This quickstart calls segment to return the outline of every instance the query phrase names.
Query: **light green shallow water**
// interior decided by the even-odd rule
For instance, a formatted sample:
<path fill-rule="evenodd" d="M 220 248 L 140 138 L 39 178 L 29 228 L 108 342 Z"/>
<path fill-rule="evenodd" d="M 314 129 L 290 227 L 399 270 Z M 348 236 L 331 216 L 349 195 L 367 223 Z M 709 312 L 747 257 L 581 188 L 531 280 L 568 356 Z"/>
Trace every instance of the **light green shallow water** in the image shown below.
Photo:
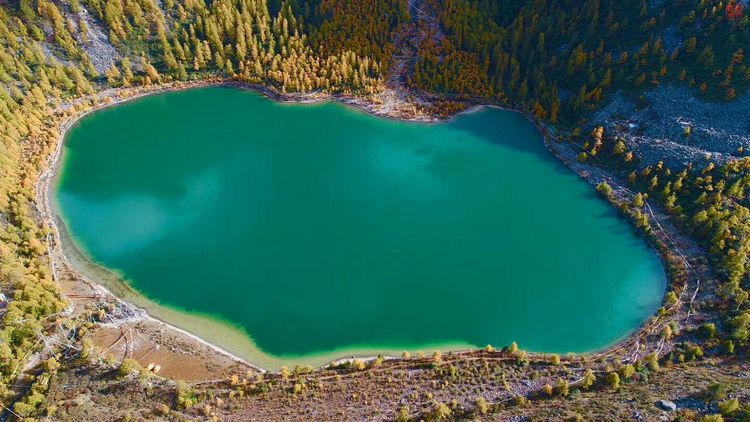
<path fill-rule="evenodd" d="M 519 114 L 487 109 L 460 117 L 446 124 L 415 124 L 376 118 L 337 104 L 299 105 L 279 104 L 252 92 L 216 87 L 155 95 L 94 113 L 78 122 L 67 134 L 62 172 L 54 196 L 75 242 L 94 261 L 121 274 L 137 291 L 169 308 L 215 317 L 246 331 L 264 356 L 304 358 L 334 352 L 416 349 L 423 347 L 520 343 L 526 349 L 547 352 L 584 352 L 606 347 L 632 332 L 659 306 L 666 285 L 663 270 L 655 255 L 591 188 L 549 154 L 534 127 Z M 210 340 L 222 346 L 222 336 L 216 333 Z M 236 344 L 226 347 L 242 355 Z"/>

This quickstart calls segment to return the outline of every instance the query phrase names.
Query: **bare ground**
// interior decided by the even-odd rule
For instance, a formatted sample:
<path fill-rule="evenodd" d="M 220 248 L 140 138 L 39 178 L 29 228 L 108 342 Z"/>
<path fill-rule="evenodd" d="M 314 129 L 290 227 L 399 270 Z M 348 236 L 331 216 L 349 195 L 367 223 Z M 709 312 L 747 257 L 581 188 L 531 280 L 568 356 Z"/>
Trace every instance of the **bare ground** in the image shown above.
<path fill-rule="evenodd" d="M 713 103 L 698 99 L 690 89 L 665 86 L 661 86 L 644 94 L 642 104 L 637 104 L 620 93 L 616 94 L 607 106 L 593 116 L 591 120 L 593 124 L 604 124 L 608 133 L 616 133 L 624 138 L 628 146 L 639 154 L 647 165 L 661 161 L 673 168 L 681 167 L 691 162 L 703 162 L 712 161 L 720 165 L 728 160 L 746 155 L 750 149 L 750 93 L 746 93 L 730 103 L 722 104 Z M 690 134 L 686 136 L 686 128 L 689 128 Z"/>
<path fill-rule="evenodd" d="M 589 391 L 576 388 L 573 382 L 581 377 L 575 365 L 564 364 L 557 366 L 533 357 L 527 367 L 516 358 L 501 352 L 475 352 L 471 355 L 443 356 L 437 364 L 433 358 L 386 361 L 376 367 L 362 371 L 320 371 L 310 375 L 267 375 L 261 380 L 239 373 L 236 383 L 229 382 L 194 384 L 192 390 L 198 404 L 178 411 L 174 390 L 160 381 L 134 376 L 118 381 L 110 369 L 101 365 L 75 365 L 63 370 L 53 384 L 47 399 L 57 408 L 54 419 L 64 421 L 122 420 L 185 420 L 269 421 L 298 420 L 392 420 L 403 406 L 411 417 L 424 418 L 440 403 L 448 405 L 457 419 L 476 417 L 483 420 L 563 420 L 579 415 L 585 420 L 672 420 L 676 417 L 716 412 L 716 401 L 705 400 L 705 393 L 711 384 L 718 382 L 725 386 L 727 398 L 750 399 L 750 383 L 747 363 L 728 359 L 711 359 L 674 366 L 650 373 L 637 373 L 618 390 L 600 385 Z M 560 379 L 571 381 L 570 397 L 549 397 L 539 391 L 546 384 L 555 386 Z M 479 415 L 475 401 L 480 398 L 491 404 L 493 414 Z M 656 405 L 660 399 L 674 402 L 677 410 L 673 413 Z M 516 400 L 521 395 L 531 400 L 525 404 Z"/>

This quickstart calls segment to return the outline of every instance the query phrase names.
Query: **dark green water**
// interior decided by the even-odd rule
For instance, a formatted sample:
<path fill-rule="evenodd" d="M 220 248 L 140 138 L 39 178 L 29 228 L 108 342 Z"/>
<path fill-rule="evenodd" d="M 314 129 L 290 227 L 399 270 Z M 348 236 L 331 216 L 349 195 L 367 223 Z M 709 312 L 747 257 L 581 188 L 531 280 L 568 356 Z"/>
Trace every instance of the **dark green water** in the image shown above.
<path fill-rule="evenodd" d="M 165 305 L 220 317 L 245 329 L 264 352 L 277 356 L 302 355 L 359 347 L 416 349 L 427 344 L 505 345 L 514 340 L 529 350 L 550 352 L 587 351 L 608 346 L 637 328 L 659 306 L 664 290 L 664 273 L 656 257 L 603 200 L 545 150 L 541 137 L 529 122 L 518 114 L 488 109 L 436 125 L 398 122 L 372 117 L 337 104 L 301 105 L 279 104 L 253 93 L 225 88 L 207 88 L 157 95 L 100 111 L 81 120 L 67 135 L 62 174 L 56 193 L 60 210 L 77 243 L 97 262 L 121 273 L 142 294 Z"/>

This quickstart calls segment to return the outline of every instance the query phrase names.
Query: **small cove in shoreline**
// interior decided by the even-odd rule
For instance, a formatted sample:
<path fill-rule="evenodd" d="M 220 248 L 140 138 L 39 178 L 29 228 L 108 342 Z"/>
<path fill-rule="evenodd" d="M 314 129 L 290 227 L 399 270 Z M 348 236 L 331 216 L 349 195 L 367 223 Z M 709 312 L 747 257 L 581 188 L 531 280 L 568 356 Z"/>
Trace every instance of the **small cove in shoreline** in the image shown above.
<path fill-rule="evenodd" d="M 195 95 L 196 92 L 222 92 L 222 94 L 211 95 L 230 95 L 230 102 L 235 101 L 233 104 L 245 104 L 249 101 L 250 107 L 258 107 L 262 111 L 264 108 L 281 108 L 280 112 L 285 119 L 278 122 L 276 128 L 289 126 L 289 122 L 295 121 L 283 113 L 292 109 L 299 109 L 300 107 L 304 110 L 302 114 L 312 112 L 313 116 L 307 118 L 309 125 L 314 125 L 315 119 L 321 119 L 320 115 L 314 113 L 323 113 L 323 117 L 326 117 L 327 113 L 335 117 L 332 121 L 337 123 L 342 121 L 363 126 L 377 134 L 379 129 L 382 137 L 377 139 L 378 142 L 369 141 L 365 143 L 370 148 L 374 148 L 374 152 L 367 157 L 366 163 L 370 164 L 376 173 L 366 173 L 366 175 L 389 178 L 389 177 L 401 177 L 402 179 L 388 182 L 390 187 L 381 191 L 386 193 L 392 193 L 407 185 L 411 189 L 405 197 L 411 202 L 415 197 L 433 205 L 451 206 L 452 201 L 450 195 L 464 195 L 468 191 L 469 206 L 474 201 L 473 207 L 469 211 L 476 213 L 469 216 L 478 221 L 469 231 L 459 230 L 451 231 L 448 229 L 451 239 L 461 239 L 464 243 L 458 242 L 471 250 L 469 256 L 463 258 L 465 260 L 478 259 L 482 265 L 490 265 L 490 270 L 495 271 L 496 276 L 502 269 L 492 267 L 494 259 L 503 259 L 503 256 L 512 256 L 512 248 L 500 253 L 482 258 L 483 248 L 477 246 L 471 242 L 475 239 L 462 239 L 462 233 L 480 233 L 482 231 L 477 228 L 481 226 L 481 223 L 488 224 L 494 229 L 496 234 L 505 234 L 500 226 L 493 226 L 493 215 L 484 213 L 478 204 L 487 193 L 502 194 L 506 192 L 502 188 L 511 188 L 510 183 L 512 180 L 493 179 L 493 176 L 498 176 L 494 171 L 491 161 L 479 166 L 478 170 L 484 172 L 485 177 L 473 179 L 477 185 L 486 184 L 488 180 L 500 180 L 500 186 L 488 192 L 486 187 L 484 190 L 473 192 L 456 188 L 437 186 L 436 190 L 434 177 L 429 173 L 435 169 L 430 167 L 443 166 L 442 169 L 447 171 L 458 171 L 463 176 L 469 175 L 473 169 L 466 166 L 466 162 L 473 160 L 472 163 L 481 162 L 484 160 L 475 157 L 459 164 L 447 162 L 446 151 L 460 155 L 469 154 L 467 157 L 471 157 L 471 148 L 481 148 L 479 151 L 484 155 L 500 154 L 498 150 L 502 148 L 502 154 L 512 154 L 511 157 L 514 159 L 503 164 L 511 165 L 513 160 L 533 159 L 524 163 L 530 171 L 541 171 L 541 175 L 533 174 L 526 176 L 539 178 L 535 183 L 544 182 L 542 176 L 562 177 L 565 180 L 564 186 L 570 183 L 574 188 L 561 192 L 557 196 L 567 200 L 584 201 L 586 207 L 582 207 L 587 213 L 585 217 L 595 222 L 601 219 L 593 229 L 580 221 L 574 222 L 574 228 L 584 231 L 583 236 L 590 236 L 591 233 L 585 233 L 588 230 L 603 230 L 614 239 L 624 242 L 621 251 L 620 248 L 608 249 L 604 251 L 582 249 L 580 254 L 584 256 L 577 262 L 574 259 L 570 262 L 559 261 L 554 255 L 541 260 L 540 267 L 549 265 L 553 267 L 563 262 L 558 268 L 564 268 L 565 271 L 576 271 L 571 267 L 574 263 L 585 269 L 588 264 L 587 259 L 595 261 L 608 253 L 614 256 L 616 260 L 627 260 L 614 254 L 636 254 L 636 264 L 641 265 L 645 261 L 646 269 L 641 268 L 630 275 L 634 280 L 626 280 L 627 291 L 633 293 L 635 291 L 639 294 L 634 298 L 632 296 L 626 297 L 632 307 L 626 313 L 625 323 L 621 320 L 614 324 L 619 331 L 617 333 L 606 333 L 606 339 L 587 337 L 592 335 L 590 329 L 583 328 L 586 332 L 577 336 L 571 329 L 576 327 L 568 327 L 567 331 L 564 330 L 564 336 L 574 336 L 568 344 L 545 344 L 545 338 L 531 339 L 532 341 L 522 335 L 513 335 L 513 333 L 506 333 L 506 336 L 498 336 L 485 342 L 475 338 L 470 341 L 460 340 L 451 340 L 451 338 L 461 338 L 462 326 L 453 326 L 452 331 L 454 335 L 441 338 L 443 329 L 451 326 L 451 319 L 457 316 L 450 311 L 452 302 L 448 299 L 450 295 L 439 297 L 434 301 L 441 306 L 429 306 L 419 310 L 402 311 L 400 308 L 392 312 L 380 312 L 375 314 L 380 316 L 397 314 L 407 315 L 403 321 L 392 322 L 391 328 L 404 324 L 414 331 L 406 337 L 422 337 L 416 340 L 412 338 L 406 341 L 380 340 L 374 346 L 352 347 L 353 344 L 368 344 L 360 341 L 351 341 L 338 348 L 324 347 L 316 350 L 291 353 L 295 358 L 279 360 L 279 356 L 286 356 L 278 351 L 281 350 L 279 345 L 287 340 L 279 339 L 277 345 L 269 348 L 273 350 L 273 353 L 262 352 L 260 349 L 252 349 L 253 343 L 244 331 L 250 331 L 252 334 L 254 331 L 232 328 L 232 324 L 219 322 L 221 319 L 234 321 L 241 319 L 236 316 L 228 318 L 222 315 L 222 319 L 206 318 L 196 315 L 220 313 L 215 311 L 202 313 L 200 309 L 196 309 L 195 304 L 188 306 L 191 309 L 190 313 L 174 311 L 174 307 L 181 305 L 173 300 L 164 301 L 170 304 L 169 308 L 156 305 L 142 295 L 133 292 L 131 297 L 123 289 L 113 289 L 108 283 L 104 283 L 120 297 L 144 307 L 154 316 L 182 328 L 214 344 L 216 344 L 247 360 L 264 367 L 278 367 L 282 360 L 286 364 L 297 362 L 321 364 L 334 358 L 354 354 L 372 354 L 377 352 L 398 352 L 404 349 L 413 350 L 416 348 L 428 351 L 434 348 L 446 349 L 455 349 L 467 348 L 471 346 L 483 346 L 486 343 L 505 344 L 518 339 L 522 347 L 544 352 L 589 351 L 608 346 L 627 335 L 639 326 L 646 317 L 650 316 L 661 301 L 664 289 L 664 275 L 657 258 L 647 249 L 644 243 L 635 237 L 626 222 L 617 219 L 614 211 L 605 203 L 593 195 L 593 190 L 549 155 L 542 145 L 541 138 L 533 129 L 533 126 L 520 116 L 514 113 L 501 112 L 497 110 L 487 110 L 459 117 L 447 124 L 440 125 L 416 125 L 395 121 L 381 121 L 378 119 L 359 113 L 337 104 L 304 105 L 278 104 L 252 93 L 231 91 L 235 93 L 227 94 L 227 88 L 205 88 L 200 90 L 185 91 L 181 93 L 159 94 L 158 96 L 150 97 L 136 102 L 97 112 L 94 116 L 87 117 L 85 120 L 111 112 L 122 107 L 137 106 L 139 102 L 150 101 L 154 107 L 169 108 L 169 99 L 165 99 L 164 96 Z M 429 286 L 450 292 L 454 298 L 459 298 L 459 303 L 463 303 L 470 309 L 475 304 L 472 301 L 475 300 L 486 313 L 477 313 L 468 322 L 469 331 L 493 330 L 492 327 L 486 327 L 493 319 L 499 319 L 499 323 L 503 323 L 503 318 L 510 318 L 503 314 L 519 303 L 523 303 L 525 297 L 524 293 L 540 294 L 542 292 L 533 290 L 541 288 L 533 283 L 523 286 L 532 290 L 515 292 L 515 300 L 496 304 L 500 308 L 498 313 L 493 313 L 492 300 L 503 299 L 503 292 L 494 291 L 494 296 L 482 299 L 481 294 L 479 296 L 469 296 L 463 288 L 457 288 L 455 281 L 444 281 L 436 284 L 423 284 L 427 282 L 423 281 L 421 288 Z M 575 295 L 569 296 L 568 303 L 550 302 L 543 306 L 532 307 L 533 309 L 514 309 L 516 313 L 521 313 L 520 319 L 513 320 L 513 323 L 523 325 L 529 319 L 539 318 L 539 313 L 555 311 L 546 316 L 549 317 L 555 313 L 562 313 L 563 315 L 570 310 L 571 306 L 594 306 L 596 305 L 591 298 L 579 302 Z M 495 127 L 487 123 L 487 113 L 494 113 L 491 120 L 502 120 L 505 123 L 508 116 L 513 116 L 508 121 L 527 138 L 525 142 L 519 142 L 519 139 L 505 140 L 497 136 Z M 419 226 L 420 218 L 408 219 L 407 224 L 399 227 L 402 230 L 412 230 L 416 223 L 418 229 L 412 235 L 423 235 L 423 240 L 429 240 L 431 227 L 436 227 L 437 221 L 440 227 L 444 227 L 448 221 L 455 221 L 452 216 L 438 217 L 431 222 L 426 222 L 424 226 Z M 339 324 L 341 334 L 357 329 L 357 327 L 368 327 L 366 320 L 359 321 L 355 318 L 358 315 L 356 307 L 344 313 L 340 317 L 346 319 L 347 315 L 352 316 L 350 321 L 341 321 L 337 316 L 331 320 Z M 467 144 L 451 144 L 451 140 L 445 141 L 448 144 L 448 150 L 440 150 L 445 144 L 431 142 L 430 137 L 420 131 L 432 131 L 436 129 L 439 131 L 448 129 L 454 133 L 448 135 L 441 134 L 449 138 L 456 137 Z M 533 202 L 524 203 L 527 208 L 516 210 L 512 217 L 523 222 L 526 213 L 543 213 L 535 216 L 537 220 L 532 220 L 536 225 L 543 224 L 546 215 L 542 215 L 544 212 L 551 212 L 538 206 L 532 207 Z M 336 187 L 337 194 L 345 190 L 355 196 L 355 200 L 368 204 L 368 198 L 360 197 L 358 200 L 356 194 L 362 190 L 362 185 Z M 404 302 L 404 307 L 419 305 L 423 292 L 418 290 L 410 294 Z M 99 250 L 99 257 L 96 250 L 86 248 L 97 261 L 109 267 L 117 267 L 108 262 L 106 256 L 102 259 L 102 251 Z M 310 298 L 316 298 L 316 292 L 306 286 L 301 287 L 305 294 L 301 299 L 303 302 L 298 301 L 296 303 L 303 303 Z M 398 139 L 416 136 L 422 144 L 417 145 L 414 143 L 407 145 L 408 148 L 399 148 L 404 145 Z M 601 298 L 602 301 L 619 300 L 622 295 L 629 296 L 622 292 L 622 286 L 613 290 L 615 293 L 612 298 Z M 395 205 L 398 209 L 390 214 L 393 219 L 409 211 L 403 207 L 403 202 Z M 162 298 L 141 287 L 137 278 L 133 279 L 134 286 L 145 293 L 150 298 Z M 629 272 L 627 263 L 616 261 L 616 273 Z M 349 295 L 339 300 L 332 300 L 333 304 L 359 300 L 356 295 Z M 523 243 L 519 239 L 525 239 L 523 231 L 510 233 L 517 244 Z M 514 276 L 522 275 L 530 266 L 514 268 Z M 542 232 L 554 230 L 555 224 L 544 224 L 540 229 Z M 561 238 L 552 239 L 551 244 L 560 246 L 565 244 Z M 423 269 L 442 264 L 439 261 L 428 261 L 429 265 L 424 265 Z M 381 149 L 378 154 L 378 149 L 383 143 L 382 133 L 385 133 L 386 152 Z M 436 339 L 432 341 L 422 339 L 424 337 L 420 331 L 428 331 L 427 337 L 432 336 Z M 214 184 L 212 182 L 197 182 L 198 187 L 202 186 L 205 188 L 208 184 L 210 189 Z M 291 336 L 296 338 L 305 338 L 305 329 Z M 305 222 L 306 215 L 291 215 L 296 218 L 298 222 Z M 570 219 L 580 218 L 575 216 L 569 209 L 564 217 Z M 408 251 L 413 255 L 420 251 L 419 244 Z M 127 145 L 119 145 L 124 149 L 117 151 L 118 154 L 131 154 L 126 151 Z M 357 180 L 358 182 L 369 181 L 360 173 Z M 408 272 L 409 266 L 403 263 L 399 270 Z M 438 155 L 443 154 L 436 165 L 434 161 L 436 150 Z M 174 151 L 174 149 L 163 149 L 161 158 L 169 156 L 164 151 Z M 221 152 L 209 149 L 208 151 L 201 151 L 213 155 Z M 513 191 L 510 197 L 519 199 L 519 192 Z M 517 177 L 525 177 L 522 171 L 515 169 Z M 63 240 L 69 250 L 74 242 Z M 103 215 L 109 213 L 97 211 L 88 215 Z M 346 136 L 349 144 L 353 143 L 352 139 L 358 139 L 357 137 Z M 596 268 L 590 270 L 595 274 L 591 277 L 596 278 L 597 271 L 604 271 Z M 377 290 L 369 290 L 370 296 L 379 294 Z M 101 171 L 86 171 L 89 174 L 103 174 Z M 191 290 L 205 296 L 205 290 Z M 223 334 L 217 335 L 218 327 L 223 327 Z M 335 160 L 334 166 L 347 160 Z M 417 174 L 409 174 L 410 170 L 418 169 Z M 154 146 L 154 142 L 144 146 L 148 149 Z M 295 162 L 305 167 L 305 160 Z M 117 183 L 116 178 L 111 178 L 108 183 Z M 130 279 L 128 270 L 123 272 L 126 278 Z M 540 318 L 537 323 L 551 323 Z M 555 253 L 565 254 L 564 247 Z M 398 285 L 390 286 L 387 290 L 397 289 Z M 86 260 L 86 255 L 80 254 L 81 261 Z M 97 280 L 101 278 L 102 274 L 90 278 Z M 535 188 L 543 187 L 545 183 L 534 185 Z M 472 282 L 460 287 L 472 287 Z M 311 236 L 311 239 L 320 239 L 321 236 Z M 294 312 L 287 310 L 287 318 Z M 371 201 L 368 206 L 380 204 Z M 272 239 L 272 236 L 266 234 L 266 240 Z M 334 227 L 335 224 L 328 222 L 328 227 Z M 80 121 L 72 131 L 78 130 Z M 434 273 L 431 277 L 438 277 L 440 273 Z M 556 291 L 558 295 L 566 293 L 564 291 Z M 289 329 L 288 321 L 282 325 Z M 268 115 L 265 120 L 259 120 L 258 122 L 269 121 Z M 86 242 L 80 242 L 80 239 L 76 238 L 79 244 L 86 244 Z M 544 243 L 535 244 L 535 247 L 539 248 L 539 245 L 545 245 Z M 608 325 L 600 321 L 602 328 Z M 96 167 L 98 170 L 106 170 L 103 167 Z M 172 284 L 172 289 L 175 289 L 178 284 Z M 194 170 L 197 167 L 191 165 L 190 170 Z M 495 203 L 495 207 L 500 207 L 501 203 Z M 392 235 L 400 230 L 396 230 L 388 234 Z M 71 252 L 68 250 L 66 254 L 70 258 Z M 261 360 L 266 359 L 267 364 L 261 363 Z M 324 144 L 317 144 L 318 147 L 325 147 Z M 297 229 L 304 229 L 303 225 L 298 226 Z M 262 190 L 254 189 L 253 194 Z M 321 138 L 315 142 L 325 142 Z M 315 152 L 311 150 L 305 153 L 311 154 Z M 303 130 L 300 136 L 307 135 Z M 386 129 L 378 128 L 382 124 Z M 341 144 L 336 144 L 337 148 L 341 148 Z M 435 315 L 441 311 L 444 315 Z M 315 337 L 326 333 L 317 333 Z M 183 195 L 182 200 L 189 197 Z M 146 214 L 153 218 L 154 214 Z M 80 263 L 76 263 L 76 267 L 80 267 Z M 489 286 L 491 294 L 493 286 Z M 370 318 L 370 322 L 378 320 Z M 199 326 L 207 326 L 200 330 Z M 443 243 L 443 246 L 449 245 L 449 243 Z M 214 325 L 205 322 L 212 321 Z M 557 234 L 562 237 L 565 233 Z M 347 328 L 347 324 L 354 324 Z M 356 340 L 356 336 L 349 336 Z M 454 209 L 453 212 L 462 212 Z M 241 221 L 244 216 L 236 221 Z M 231 131 L 222 134 L 227 135 Z M 151 157 L 152 160 L 159 157 Z M 192 158 L 186 158 L 189 162 Z M 95 232 L 101 232 L 101 230 L 95 230 Z M 344 236 L 341 239 L 349 239 Z M 577 344 L 580 346 L 577 348 L 574 347 Z M 70 133 L 68 137 L 74 136 Z M 586 271 L 580 273 L 585 275 Z M 504 327 L 509 330 L 511 327 Z M 567 235 L 572 238 L 572 234 Z M 258 113 L 257 109 L 253 112 Z M 142 299 L 136 299 L 136 296 Z M 282 349 L 287 346 L 281 346 Z M 404 136 L 403 133 L 409 134 Z M 359 307 L 363 306 L 362 302 Z M 554 193 L 550 193 L 554 197 Z"/>

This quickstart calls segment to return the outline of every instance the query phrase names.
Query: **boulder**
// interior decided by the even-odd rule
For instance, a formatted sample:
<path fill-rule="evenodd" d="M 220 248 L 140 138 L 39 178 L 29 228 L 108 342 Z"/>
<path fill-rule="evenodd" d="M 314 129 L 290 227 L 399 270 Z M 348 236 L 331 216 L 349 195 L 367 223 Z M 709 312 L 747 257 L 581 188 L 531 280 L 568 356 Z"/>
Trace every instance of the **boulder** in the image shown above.
<path fill-rule="evenodd" d="M 667 400 L 660 400 L 656 402 L 657 407 L 658 407 L 663 410 L 671 412 L 675 411 L 677 408 L 676 404 L 674 402 Z"/>

